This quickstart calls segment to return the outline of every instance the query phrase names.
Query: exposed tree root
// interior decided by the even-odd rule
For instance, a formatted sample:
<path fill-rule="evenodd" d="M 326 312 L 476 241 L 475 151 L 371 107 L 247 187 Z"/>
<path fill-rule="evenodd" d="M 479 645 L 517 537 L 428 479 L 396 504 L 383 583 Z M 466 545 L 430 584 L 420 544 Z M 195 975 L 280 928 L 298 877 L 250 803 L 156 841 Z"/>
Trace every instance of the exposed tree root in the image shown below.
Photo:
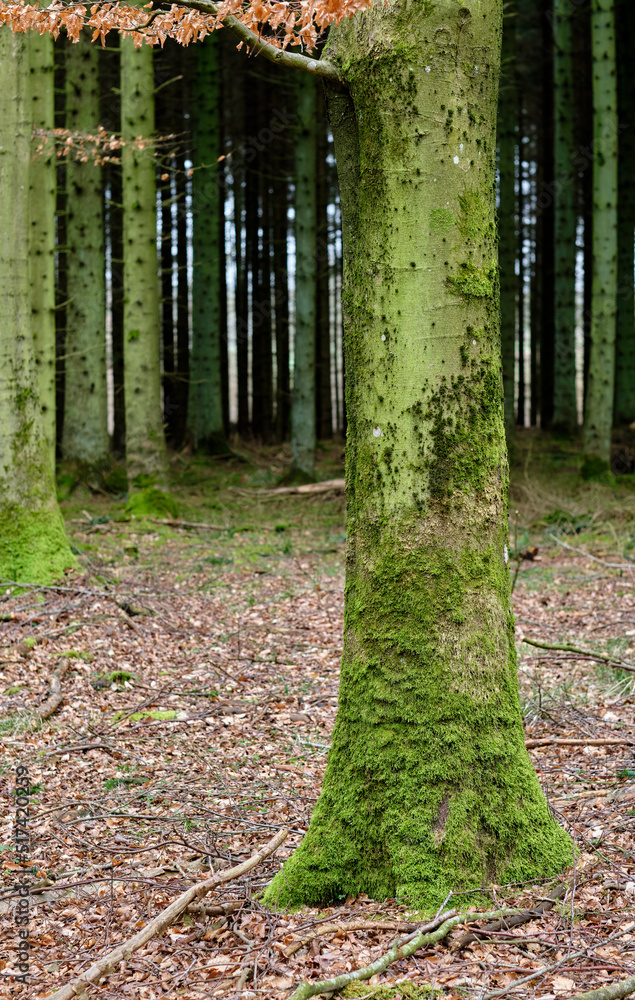
<path fill-rule="evenodd" d="M 234 880 L 254 868 L 264 859 L 272 855 L 288 836 L 288 830 L 282 830 L 259 851 L 241 864 L 209 878 L 189 888 L 152 920 L 135 936 L 119 945 L 92 965 L 82 974 L 53 994 L 50 1000 L 70 1000 L 74 997 L 83 993 L 88 984 L 95 984 L 115 969 L 121 962 L 126 960 L 145 943 L 163 932 L 185 909 L 221 884 Z"/>

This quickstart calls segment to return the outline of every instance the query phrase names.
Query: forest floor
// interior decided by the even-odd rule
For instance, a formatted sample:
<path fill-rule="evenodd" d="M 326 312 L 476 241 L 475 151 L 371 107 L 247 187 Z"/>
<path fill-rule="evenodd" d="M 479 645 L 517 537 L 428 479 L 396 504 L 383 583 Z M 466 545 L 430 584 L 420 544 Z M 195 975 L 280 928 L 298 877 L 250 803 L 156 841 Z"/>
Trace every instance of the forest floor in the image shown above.
<path fill-rule="evenodd" d="M 300 840 L 319 791 L 335 714 L 342 629 L 345 526 L 342 494 L 274 496 L 248 491 L 273 485 L 286 456 L 252 451 L 249 462 L 202 463 L 180 455 L 174 460 L 175 492 L 182 519 L 218 528 L 184 528 L 143 520 L 124 520 L 123 501 L 78 488 L 61 504 L 82 568 L 68 577 L 65 589 L 0 590 L 0 732 L 3 742 L 0 833 L 1 925 L 0 996 L 44 998 L 136 932 L 193 883 L 247 859 L 284 826 L 291 832 L 275 856 L 209 896 L 139 950 L 87 994 L 91 997 L 287 998 L 299 982 L 326 978 L 367 964 L 389 949 L 397 933 L 418 920 L 399 900 L 342 899 L 337 906 L 288 914 L 263 910 L 257 895 Z M 635 492 L 628 476 L 616 486 L 582 482 L 565 460 L 545 468 L 525 447 L 512 481 L 510 530 L 519 667 L 527 740 L 552 740 L 529 750 L 553 810 L 575 839 L 579 854 L 566 874 L 567 892 L 544 916 L 512 929 L 492 931 L 461 949 L 451 946 L 462 930 L 341 995 L 377 998 L 565 997 L 635 975 L 635 673 L 592 657 L 635 662 Z M 18 941 L 16 880 L 20 871 L 12 844 L 17 766 L 27 767 L 30 796 L 30 986 L 11 983 Z M 532 909 L 558 884 L 551 882 L 496 887 L 491 903 Z M 64 701 L 45 722 L 37 718 L 58 677 Z M 323 453 L 322 477 L 341 475 L 341 448 Z M 527 645 L 525 640 L 582 647 L 590 656 Z M 469 907 L 469 894 L 450 903 Z"/>

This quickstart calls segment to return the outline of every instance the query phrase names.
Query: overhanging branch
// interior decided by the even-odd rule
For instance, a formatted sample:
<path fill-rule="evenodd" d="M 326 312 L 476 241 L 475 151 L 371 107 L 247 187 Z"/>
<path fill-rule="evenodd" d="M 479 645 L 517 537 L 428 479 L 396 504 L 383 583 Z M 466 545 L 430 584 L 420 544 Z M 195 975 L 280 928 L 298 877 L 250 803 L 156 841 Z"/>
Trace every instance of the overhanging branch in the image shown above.
<path fill-rule="evenodd" d="M 337 83 L 342 82 L 339 72 L 333 64 L 274 46 L 253 31 L 232 14 L 221 19 L 222 25 L 243 42 L 254 55 L 259 55 L 271 62 L 291 68 L 298 69 Z M 218 15 L 218 5 L 210 0 L 179 0 L 179 6 L 200 11 L 214 16 Z"/>

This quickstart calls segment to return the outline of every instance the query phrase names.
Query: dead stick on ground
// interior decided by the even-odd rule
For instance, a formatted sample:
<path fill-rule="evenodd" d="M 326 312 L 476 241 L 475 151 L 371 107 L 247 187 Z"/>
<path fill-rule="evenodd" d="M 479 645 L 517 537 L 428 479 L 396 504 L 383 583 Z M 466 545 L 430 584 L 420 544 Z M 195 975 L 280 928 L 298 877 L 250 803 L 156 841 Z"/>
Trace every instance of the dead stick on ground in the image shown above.
<path fill-rule="evenodd" d="M 186 529 L 202 529 L 218 531 L 228 531 L 227 527 L 209 523 L 184 521 L 179 519 L 168 519 L 144 518 L 149 522 L 157 524 Z"/>
<path fill-rule="evenodd" d="M 54 673 L 51 679 L 51 692 L 49 697 L 37 712 L 38 718 L 43 721 L 53 715 L 64 699 L 61 687 L 61 681 L 69 665 L 69 661 L 66 661 L 57 672 Z"/>
<path fill-rule="evenodd" d="M 632 570 L 633 565 L 627 562 L 616 564 L 610 563 L 593 555 L 578 547 L 573 546 L 552 533 L 547 536 L 561 546 L 569 550 L 581 555 L 590 560 L 608 568 L 621 569 L 619 570 L 627 569 Z"/>
<path fill-rule="evenodd" d="M 550 745 L 573 746 L 612 746 L 635 745 L 635 741 L 632 737 L 596 739 L 554 738 L 547 737 L 543 738 L 529 739 L 524 742 L 527 749 Z"/>
<path fill-rule="evenodd" d="M 333 923 L 323 924 L 308 934 L 295 941 L 284 950 L 285 957 L 290 957 L 316 937 L 330 934 L 343 933 L 360 930 L 390 930 L 403 932 L 417 930 L 416 926 L 409 922 L 356 920 L 339 924 Z"/>
<path fill-rule="evenodd" d="M 264 859 L 272 855 L 288 836 L 288 830 L 282 830 L 259 851 L 246 861 L 235 867 L 196 884 L 183 893 L 151 921 L 136 935 L 119 946 L 89 967 L 86 971 L 54 994 L 50 1000 L 69 1000 L 83 992 L 87 984 L 94 984 L 116 969 L 121 962 L 129 959 L 132 954 L 148 941 L 160 934 L 192 903 L 198 900 L 221 884 L 234 880 L 254 868 Z"/>
<path fill-rule="evenodd" d="M 472 913 L 457 914 L 453 911 L 446 911 L 403 941 L 396 940 L 391 949 L 374 962 L 360 969 L 327 980 L 311 983 L 302 983 L 287 1000 L 306 1000 L 319 994 L 340 990 L 351 983 L 367 980 L 372 976 L 383 972 L 397 960 L 409 957 L 422 947 L 433 944 L 445 937 L 455 926 L 468 920 L 487 919 L 507 914 L 517 914 L 517 909 L 506 911 L 497 910 L 480 914 Z"/>
<path fill-rule="evenodd" d="M 618 658 L 596 653 L 573 646 L 564 644 L 549 644 L 530 639 L 525 637 L 522 641 L 530 645 L 541 649 L 568 652 L 582 655 L 589 658 L 604 662 L 617 669 L 622 669 L 635 672 L 635 665 L 623 661 Z"/>
<path fill-rule="evenodd" d="M 594 990 L 579 994 L 574 995 L 570 1000 L 617 1000 L 635 992 L 635 975 L 625 980 L 614 983 Z"/>
<path fill-rule="evenodd" d="M 564 895 L 569 887 L 566 883 L 560 883 L 550 892 L 546 898 L 533 909 L 518 912 L 508 919 L 500 919 L 476 931 L 470 931 L 458 938 L 451 946 L 451 950 L 455 952 L 464 948 L 469 944 L 479 939 L 482 935 L 486 935 L 491 932 L 506 929 L 526 923 L 542 915 L 552 909 L 558 899 Z"/>

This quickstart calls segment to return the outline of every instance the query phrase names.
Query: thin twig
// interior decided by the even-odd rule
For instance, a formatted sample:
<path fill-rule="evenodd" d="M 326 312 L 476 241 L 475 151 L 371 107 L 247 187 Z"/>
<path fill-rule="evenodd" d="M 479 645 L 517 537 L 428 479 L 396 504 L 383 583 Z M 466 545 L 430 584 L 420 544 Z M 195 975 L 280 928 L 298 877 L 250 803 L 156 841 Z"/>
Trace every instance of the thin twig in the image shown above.
<path fill-rule="evenodd" d="M 610 666 L 618 669 L 622 669 L 635 672 L 635 665 L 622 660 L 618 658 L 596 653 L 566 644 L 549 644 L 525 637 L 522 641 L 532 646 L 543 649 L 579 654 L 587 658 L 605 662 Z"/>
<path fill-rule="evenodd" d="M 587 738 L 559 738 L 545 737 L 525 740 L 525 745 L 527 749 L 550 745 L 571 746 L 612 746 L 635 745 L 635 741 L 632 737 L 616 738 L 591 739 Z"/>
<path fill-rule="evenodd" d="M 612 564 L 593 555 L 580 548 L 571 545 L 552 533 L 547 536 L 563 547 L 576 553 L 581 555 L 590 560 L 608 568 L 619 569 L 632 569 L 632 565 L 626 562 L 619 564 Z"/>
<path fill-rule="evenodd" d="M 410 931 L 418 929 L 411 922 L 391 921 L 375 921 L 362 919 L 341 923 L 329 923 L 318 926 L 310 933 L 295 941 L 284 950 L 285 957 L 290 957 L 317 937 L 332 934 L 362 930 L 379 930 Z"/>

